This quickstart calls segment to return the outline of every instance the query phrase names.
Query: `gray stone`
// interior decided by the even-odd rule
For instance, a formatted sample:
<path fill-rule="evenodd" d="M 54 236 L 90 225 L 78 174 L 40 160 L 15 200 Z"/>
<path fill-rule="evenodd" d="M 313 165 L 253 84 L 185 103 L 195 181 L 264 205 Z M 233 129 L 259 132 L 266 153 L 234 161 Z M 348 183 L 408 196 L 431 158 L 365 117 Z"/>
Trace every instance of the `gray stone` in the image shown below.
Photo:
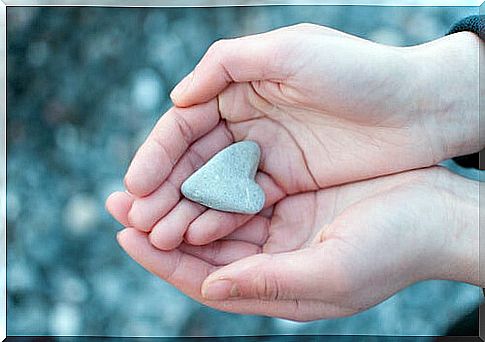
<path fill-rule="evenodd" d="M 258 213 L 263 207 L 265 200 L 265 195 L 261 188 L 254 180 L 260 158 L 260 149 L 257 143 L 250 141 L 243 141 L 230 145 L 218 153 L 199 169 L 194 173 L 182 184 L 181 191 L 186 198 L 203 205 L 218 210 L 237 213 L 252 214 Z"/>

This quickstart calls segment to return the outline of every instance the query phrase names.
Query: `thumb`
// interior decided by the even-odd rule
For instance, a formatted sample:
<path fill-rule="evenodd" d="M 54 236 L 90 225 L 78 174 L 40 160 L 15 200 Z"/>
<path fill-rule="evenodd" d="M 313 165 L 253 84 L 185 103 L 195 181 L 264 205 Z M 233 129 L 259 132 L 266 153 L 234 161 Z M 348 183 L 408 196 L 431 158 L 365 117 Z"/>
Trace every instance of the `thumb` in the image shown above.
<path fill-rule="evenodd" d="M 210 300 L 223 300 L 231 298 L 249 298 L 265 300 L 321 299 L 334 297 L 346 288 L 346 277 L 336 259 L 324 244 L 319 244 L 311 247 L 296 251 L 277 254 L 259 254 L 242 259 L 226 266 L 209 275 L 203 282 L 201 290 L 203 297 Z"/>
<path fill-rule="evenodd" d="M 275 31 L 241 38 L 219 40 L 212 45 L 192 72 L 183 79 L 173 90 L 170 95 L 174 104 L 179 107 L 186 107 L 205 102 L 215 97 L 232 82 L 243 82 L 269 79 L 273 80 L 284 79 L 285 72 L 279 56 L 284 57 L 282 51 L 287 44 L 282 44 L 280 39 L 273 39 L 279 37 L 273 35 Z"/>

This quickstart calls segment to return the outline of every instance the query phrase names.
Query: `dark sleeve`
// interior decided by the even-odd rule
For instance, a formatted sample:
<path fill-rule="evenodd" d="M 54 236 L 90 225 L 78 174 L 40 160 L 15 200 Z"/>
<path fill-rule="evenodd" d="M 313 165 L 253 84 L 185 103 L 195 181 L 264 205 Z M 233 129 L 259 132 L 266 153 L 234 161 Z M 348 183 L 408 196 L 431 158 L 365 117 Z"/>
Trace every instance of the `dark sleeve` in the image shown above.
<path fill-rule="evenodd" d="M 447 35 L 456 33 L 466 31 L 472 32 L 478 35 L 481 39 L 485 41 L 485 15 L 474 15 L 463 19 L 456 23 L 449 31 Z M 467 168 L 473 168 L 480 169 L 479 157 L 479 153 L 475 153 L 469 155 L 461 156 L 453 158 L 454 161 L 461 166 Z"/>
<path fill-rule="evenodd" d="M 473 15 L 475 16 L 470 16 L 461 20 L 454 25 L 453 26 L 448 33 L 448 35 L 464 31 L 467 31 L 475 33 L 479 35 L 481 39 L 484 39 L 485 29 L 485 15 Z"/>

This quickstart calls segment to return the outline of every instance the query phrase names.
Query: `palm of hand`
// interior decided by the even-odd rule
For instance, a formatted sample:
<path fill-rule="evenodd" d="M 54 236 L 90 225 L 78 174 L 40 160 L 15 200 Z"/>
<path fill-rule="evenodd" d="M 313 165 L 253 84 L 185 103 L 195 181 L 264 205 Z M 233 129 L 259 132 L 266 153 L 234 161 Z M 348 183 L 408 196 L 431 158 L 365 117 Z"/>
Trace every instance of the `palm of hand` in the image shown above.
<path fill-rule="evenodd" d="M 260 170 L 268 174 L 284 193 L 290 194 L 319 189 L 329 186 L 391 173 L 403 168 L 402 163 L 410 163 L 414 160 L 421 158 L 421 153 L 429 153 L 426 147 L 419 150 L 409 148 L 414 144 L 430 147 L 426 141 L 407 126 L 409 122 L 399 122 L 397 117 L 394 123 L 375 125 L 376 115 L 375 109 L 358 106 L 358 112 L 346 112 L 342 109 L 322 106 L 318 109 L 310 109 L 312 100 L 295 93 L 292 99 L 288 96 L 290 85 L 265 81 L 232 84 L 218 96 L 220 114 L 235 141 L 247 139 L 256 141 L 260 144 L 262 151 Z"/>
<path fill-rule="evenodd" d="M 235 232 L 227 237 L 204 246 L 195 246 L 184 243 L 168 253 L 152 247 L 147 235 L 133 229 L 124 230 L 118 238 L 121 245 L 134 259 L 149 270 L 195 299 L 215 308 L 233 312 L 262 314 L 300 320 L 305 320 L 353 314 L 381 301 L 412 282 L 426 278 L 427 274 L 414 267 L 422 261 L 432 259 L 439 266 L 439 240 L 436 249 L 425 248 L 418 243 L 427 239 L 443 226 L 443 222 L 429 222 L 429 229 L 419 229 L 423 223 L 417 221 L 422 214 L 440 206 L 438 193 L 428 186 L 445 171 L 436 168 L 392 176 L 285 197 L 275 206 L 270 216 L 263 214 L 257 215 Z M 201 297 L 201 288 L 206 276 L 217 280 L 222 270 L 226 274 L 234 274 L 243 289 L 238 300 L 214 301 Z M 270 278 L 280 267 L 288 276 L 285 284 L 278 284 Z M 264 287 L 251 286 L 251 280 L 265 278 Z M 282 256 L 277 262 L 272 256 Z M 401 246 L 411 246 L 407 250 Z M 310 268 L 301 266 L 312 264 Z M 303 284 L 307 287 L 301 292 Z"/>

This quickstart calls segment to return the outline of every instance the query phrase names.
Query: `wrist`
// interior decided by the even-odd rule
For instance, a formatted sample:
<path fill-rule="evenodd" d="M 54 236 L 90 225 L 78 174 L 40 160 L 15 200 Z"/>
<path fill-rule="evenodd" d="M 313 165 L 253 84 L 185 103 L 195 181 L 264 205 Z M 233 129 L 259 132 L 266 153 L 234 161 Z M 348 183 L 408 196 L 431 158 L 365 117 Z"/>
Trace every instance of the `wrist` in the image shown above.
<path fill-rule="evenodd" d="M 469 180 L 460 176 L 447 172 L 438 177 L 434 181 L 439 194 L 440 205 L 443 209 L 441 227 L 434 240 L 440 241 L 436 250 L 438 263 L 430 278 L 451 280 L 469 283 L 480 286 L 485 286 L 484 281 L 479 278 L 479 182 Z"/>
<path fill-rule="evenodd" d="M 430 137 L 435 160 L 437 162 L 457 156 L 469 154 L 479 151 L 485 147 L 479 136 L 479 51 L 484 52 L 484 44 L 477 35 L 469 32 L 461 32 L 434 41 L 429 43 L 405 49 L 409 54 L 414 69 L 410 79 L 415 94 L 414 109 L 415 115 L 421 123 L 423 134 Z"/>

